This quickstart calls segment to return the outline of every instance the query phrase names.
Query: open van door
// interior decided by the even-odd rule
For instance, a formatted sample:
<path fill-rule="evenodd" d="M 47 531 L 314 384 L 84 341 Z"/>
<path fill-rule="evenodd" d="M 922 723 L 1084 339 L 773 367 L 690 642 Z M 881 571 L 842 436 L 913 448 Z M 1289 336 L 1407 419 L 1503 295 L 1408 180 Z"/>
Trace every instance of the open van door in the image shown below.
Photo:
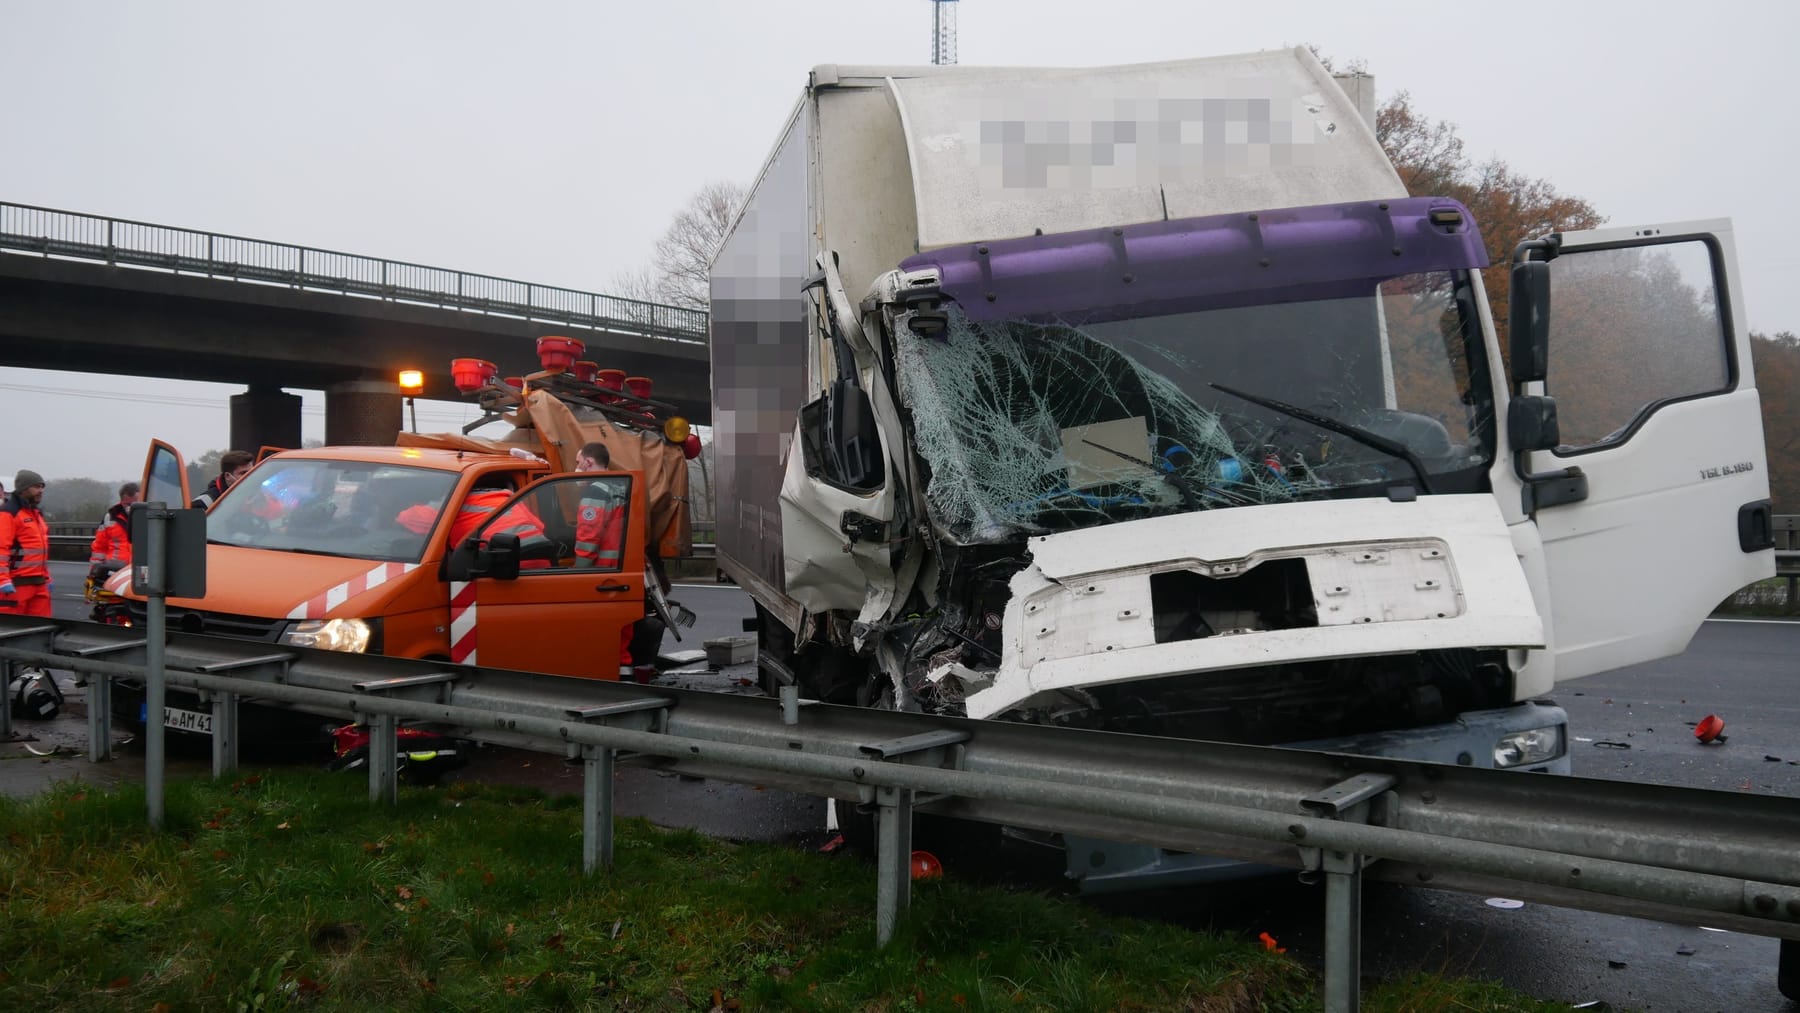
<path fill-rule="evenodd" d="M 1515 298 L 1535 303 L 1539 355 L 1521 376 L 1521 305 L 1514 304 L 1514 381 L 1542 381 L 1542 391 L 1554 399 L 1553 447 L 1525 453 L 1526 505 L 1541 534 L 1551 598 L 1556 680 L 1561 681 L 1682 652 L 1705 617 L 1731 592 L 1774 573 L 1766 452 L 1729 219 L 1574 232 L 1523 246 L 1519 259 L 1543 260 L 1549 281 L 1534 294 L 1520 292 L 1520 265 L 1515 264 Z"/>
<path fill-rule="evenodd" d="M 591 472 L 541 478 L 499 507 L 473 534 L 451 550 L 445 569 L 449 582 L 452 662 L 587 678 L 616 679 L 620 675 L 621 643 L 645 611 L 645 556 L 647 515 L 642 484 L 633 473 Z"/>
<path fill-rule="evenodd" d="M 152 440 L 147 453 L 141 484 L 141 501 L 148 503 L 160 502 L 172 509 L 185 509 L 193 502 L 182 454 L 162 440 Z"/>

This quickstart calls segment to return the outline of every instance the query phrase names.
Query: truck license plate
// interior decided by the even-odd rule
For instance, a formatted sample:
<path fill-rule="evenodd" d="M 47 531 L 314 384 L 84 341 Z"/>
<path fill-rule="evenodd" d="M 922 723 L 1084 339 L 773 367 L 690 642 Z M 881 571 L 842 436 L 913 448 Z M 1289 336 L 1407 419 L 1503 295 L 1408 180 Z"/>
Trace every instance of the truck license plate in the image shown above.
<path fill-rule="evenodd" d="M 208 735 L 212 734 L 212 712 L 198 712 L 165 705 L 164 712 L 164 726 L 175 730 L 199 734 Z M 140 704 L 140 716 L 147 714 L 147 706 Z"/>

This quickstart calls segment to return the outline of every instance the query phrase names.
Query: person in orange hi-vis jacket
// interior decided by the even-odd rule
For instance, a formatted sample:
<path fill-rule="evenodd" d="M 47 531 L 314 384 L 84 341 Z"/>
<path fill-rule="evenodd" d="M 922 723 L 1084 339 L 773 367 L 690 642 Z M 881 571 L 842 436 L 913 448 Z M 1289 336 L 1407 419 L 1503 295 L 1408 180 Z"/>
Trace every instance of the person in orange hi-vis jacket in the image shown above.
<path fill-rule="evenodd" d="M 510 486 L 498 487 L 477 487 L 466 497 L 452 521 L 448 544 L 452 552 L 458 547 L 514 495 Z M 549 544 L 543 524 L 526 502 L 522 501 L 507 511 L 504 518 L 487 531 L 489 535 L 510 532 L 519 535 L 522 556 L 528 556 L 539 543 Z M 427 534 L 438 520 L 439 509 L 433 504 L 416 504 L 400 512 L 395 520 L 399 525 L 418 534 Z M 552 560 L 545 558 L 522 558 L 520 569 L 539 569 L 553 566 Z"/>
<path fill-rule="evenodd" d="M 129 566 L 132 555 L 129 527 L 129 508 L 139 500 L 139 485 L 133 481 L 120 486 L 120 500 L 110 507 L 101 520 L 91 544 L 89 577 L 93 577 L 103 566 L 115 570 L 120 566 Z"/>
<path fill-rule="evenodd" d="M 47 617 L 52 616 L 51 597 L 53 582 L 48 567 L 50 542 L 47 523 L 39 509 L 46 483 L 36 471 L 22 469 L 16 476 L 12 492 L 0 506 L 0 613 Z"/>

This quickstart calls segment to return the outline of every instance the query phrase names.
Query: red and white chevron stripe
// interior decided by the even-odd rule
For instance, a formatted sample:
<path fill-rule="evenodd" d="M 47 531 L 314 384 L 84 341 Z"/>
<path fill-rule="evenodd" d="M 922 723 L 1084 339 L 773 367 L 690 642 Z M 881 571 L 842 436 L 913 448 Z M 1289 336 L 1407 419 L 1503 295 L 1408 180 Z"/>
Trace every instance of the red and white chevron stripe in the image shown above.
<path fill-rule="evenodd" d="M 350 598 L 395 579 L 417 568 L 418 564 L 382 563 L 366 572 L 334 586 L 296 606 L 288 615 L 288 619 L 322 619 L 330 611 Z"/>
<path fill-rule="evenodd" d="M 452 663 L 477 665 L 477 625 L 476 588 L 473 582 L 452 581 L 450 585 L 451 596 L 450 609 L 450 637 L 451 657 Z"/>

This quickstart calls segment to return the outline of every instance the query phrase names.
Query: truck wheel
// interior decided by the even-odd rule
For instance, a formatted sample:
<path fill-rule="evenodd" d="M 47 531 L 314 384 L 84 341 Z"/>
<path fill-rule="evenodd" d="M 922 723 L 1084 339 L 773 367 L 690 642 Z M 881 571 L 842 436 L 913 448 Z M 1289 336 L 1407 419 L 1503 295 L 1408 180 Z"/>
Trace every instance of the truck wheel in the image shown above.
<path fill-rule="evenodd" d="M 1780 942 L 1778 965 L 1778 988 L 1782 996 L 1788 999 L 1800 1001 L 1800 940 L 1782 938 Z"/>

